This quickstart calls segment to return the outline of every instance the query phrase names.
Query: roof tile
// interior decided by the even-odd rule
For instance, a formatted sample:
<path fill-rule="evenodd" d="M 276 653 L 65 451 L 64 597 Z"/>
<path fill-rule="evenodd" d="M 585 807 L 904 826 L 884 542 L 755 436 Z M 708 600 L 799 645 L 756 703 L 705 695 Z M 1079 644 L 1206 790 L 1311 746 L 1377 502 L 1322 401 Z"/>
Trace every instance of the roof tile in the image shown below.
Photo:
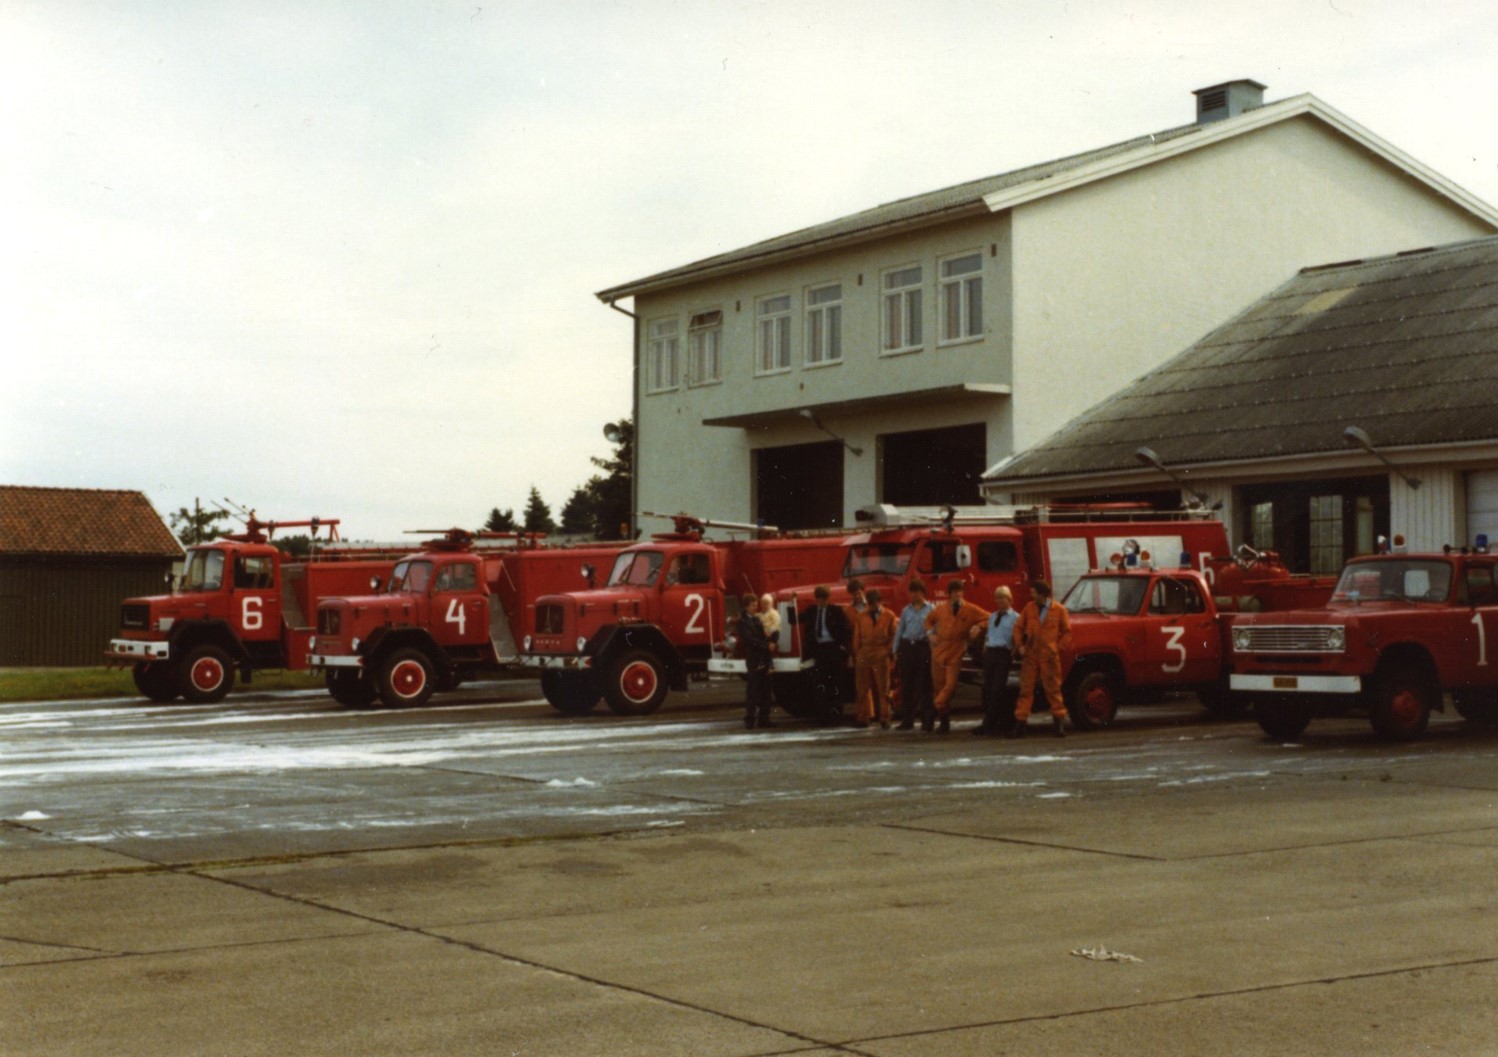
<path fill-rule="evenodd" d="M 118 556 L 179 558 L 183 550 L 144 494 L 139 491 L 0 486 L 0 555 L 73 556 Z"/>

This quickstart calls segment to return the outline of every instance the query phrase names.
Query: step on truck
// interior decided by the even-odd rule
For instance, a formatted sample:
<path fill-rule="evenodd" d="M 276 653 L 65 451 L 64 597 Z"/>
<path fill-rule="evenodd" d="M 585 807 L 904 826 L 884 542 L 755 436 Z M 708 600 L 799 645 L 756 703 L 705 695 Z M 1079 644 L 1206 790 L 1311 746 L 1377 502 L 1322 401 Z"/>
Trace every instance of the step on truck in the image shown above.
<path fill-rule="evenodd" d="M 234 685 L 236 672 L 246 685 L 257 670 L 305 670 L 316 605 L 325 596 L 352 591 L 390 573 L 394 558 L 375 550 L 348 549 L 337 553 L 317 553 L 305 560 L 289 558 L 269 542 L 278 528 L 307 528 L 316 548 L 318 530 L 327 527 L 330 542 L 337 542 L 339 520 L 314 518 L 306 521 L 261 522 L 251 514 L 243 532 L 187 548 L 182 574 L 174 580 L 170 594 L 125 599 L 121 606 L 121 633 L 111 641 L 104 655 L 108 667 L 130 666 L 136 688 L 151 700 L 165 703 L 180 697 L 195 703 L 219 702 Z"/>
<path fill-rule="evenodd" d="M 1173 691 L 1195 691 L 1206 708 L 1221 715 L 1234 714 L 1245 701 L 1229 691 L 1231 618 L 1238 612 L 1283 610 L 1322 604 L 1330 597 L 1336 578 L 1292 574 L 1275 553 L 1241 546 L 1234 557 L 1215 557 L 1195 568 L 1192 554 L 1180 554 L 1178 563 L 1162 564 L 1131 540 L 1111 560 L 1108 569 L 1096 570 L 1079 579 L 1062 601 L 1070 615 L 1070 646 L 1063 654 L 1063 695 L 1070 719 L 1078 729 L 1100 729 L 1113 725 L 1120 704 Z"/>
<path fill-rule="evenodd" d="M 1431 712 L 1443 709 L 1448 692 L 1458 713 L 1471 722 L 1491 725 L 1498 717 L 1498 558 L 1488 552 L 1487 539 L 1479 536 L 1476 546 L 1431 553 L 1402 553 L 1402 538 L 1396 537 L 1391 551 L 1350 560 L 1325 606 L 1236 616 L 1232 623 L 1232 690 L 1250 695 L 1260 727 L 1273 739 L 1297 738 L 1316 715 L 1365 712 L 1377 736 L 1390 741 L 1410 741 L 1425 731 Z"/>
<path fill-rule="evenodd" d="M 473 532 L 451 528 L 420 551 L 402 557 L 372 593 L 367 589 L 324 598 L 317 605 L 315 645 L 308 659 L 309 667 L 323 672 L 333 699 L 348 707 L 414 707 L 426 704 L 434 692 L 452 690 L 481 674 L 499 672 L 519 656 L 513 628 L 532 623 L 536 596 L 592 583 L 624 543 L 547 547 L 541 535 Z"/>

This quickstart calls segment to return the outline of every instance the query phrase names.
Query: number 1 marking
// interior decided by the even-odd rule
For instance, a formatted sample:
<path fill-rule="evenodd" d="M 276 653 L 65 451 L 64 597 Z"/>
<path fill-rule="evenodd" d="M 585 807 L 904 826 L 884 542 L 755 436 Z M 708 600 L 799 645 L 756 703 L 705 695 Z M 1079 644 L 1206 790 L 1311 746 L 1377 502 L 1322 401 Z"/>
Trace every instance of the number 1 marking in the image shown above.
<path fill-rule="evenodd" d="M 447 623 L 456 623 L 458 627 L 458 633 L 460 637 L 466 634 L 466 615 L 458 598 L 452 598 L 446 616 Z"/>
<path fill-rule="evenodd" d="M 1174 665 L 1166 663 L 1162 665 L 1162 670 L 1168 673 L 1175 673 L 1182 670 L 1187 659 L 1187 651 L 1180 641 L 1187 629 L 1183 626 L 1164 627 L 1160 629 L 1167 637 L 1166 649 L 1177 654 L 1179 658 Z"/>
<path fill-rule="evenodd" d="M 1471 623 L 1475 624 L 1478 630 L 1478 646 L 1479 658 L 1477 663 L 1480 668 L 1488 665 L 1486 654 L 1485 635 L 1485 628 L 1480 613 L 1474 612 Z"/>

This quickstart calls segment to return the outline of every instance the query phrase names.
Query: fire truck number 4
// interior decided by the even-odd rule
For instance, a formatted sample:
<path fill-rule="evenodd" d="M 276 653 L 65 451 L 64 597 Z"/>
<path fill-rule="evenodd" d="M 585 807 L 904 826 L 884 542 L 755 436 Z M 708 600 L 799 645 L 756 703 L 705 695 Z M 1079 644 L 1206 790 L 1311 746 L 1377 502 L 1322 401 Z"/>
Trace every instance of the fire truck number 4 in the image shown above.
<path fill-rule="evenodd" d="M 1183 625 L 1173 627 L 1161 627 L 1160 631 L 1167 637 L 1166 649 L 1176 656 L 1175 664 L 1162 663 L 1162 670 L 1168 673 L 1180 672 L 1184 668 L 1187 658 L 1187 651 L 1181 640 L 1187 630 Z"/>
<path fill-rule="evenodd" d="M 456 624 L 458 628 L 458 633 L 460 637 L 466 634 L 466 615 L 460 604 L 460 599 L 455 598 L 450 600 L 449 607 L 445 618 L 447 623 Z"/>

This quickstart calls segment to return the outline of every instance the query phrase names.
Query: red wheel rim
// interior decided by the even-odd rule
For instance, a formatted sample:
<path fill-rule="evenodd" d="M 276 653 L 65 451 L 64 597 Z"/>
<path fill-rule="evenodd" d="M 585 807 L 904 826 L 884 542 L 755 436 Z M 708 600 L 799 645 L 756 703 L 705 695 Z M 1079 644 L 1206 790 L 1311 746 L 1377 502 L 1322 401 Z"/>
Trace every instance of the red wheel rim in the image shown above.
<path fill-rule="evenodd" d="M 194 662 L 190 671 L 190 677 L 193 685 L 196 690 L 203 693 L 210 693 L 218 689 L 223 682 L 226 674 L 224 666 L 213 657 L 203 657 Z"/>
<path fill-rule="evenodd" d="M 1401 727 L 1408 728 L 1418 723 L 1421 712 L 1421 702 L 1419 694 L 1411 688 L 1402 687 L 1390 697 L 1390 712 L 1392 717 Z"/>
<path fill-rule="evenodd" d="M 646 661 L 634 661 L 627 665 L 621 673 L 619 683 L 621 691 L 628 700 L 635 703 L 645 703 L 655 694 L 658 683 L 658 676 L 653 666 Z"/>
<path fill-rule="evenodd" d="M 426 685 L 427 676 L 424 668 L 419 662 L 412 660 L 403 660 L 393 667 L 390 676 L 390 682 L 396 693 L 403 698 L 413 698 L 419 695 Z"/>
<path fill-rule="evenodd" d="M 1114 713 L 1114 700 L 1112 692 L 1106 683 L 1099 683 L 1091 688 L 1084 696 L 1084 702 L 1088 716 L 1093 720 L 1100 723 L 1106 723 Z"/>

